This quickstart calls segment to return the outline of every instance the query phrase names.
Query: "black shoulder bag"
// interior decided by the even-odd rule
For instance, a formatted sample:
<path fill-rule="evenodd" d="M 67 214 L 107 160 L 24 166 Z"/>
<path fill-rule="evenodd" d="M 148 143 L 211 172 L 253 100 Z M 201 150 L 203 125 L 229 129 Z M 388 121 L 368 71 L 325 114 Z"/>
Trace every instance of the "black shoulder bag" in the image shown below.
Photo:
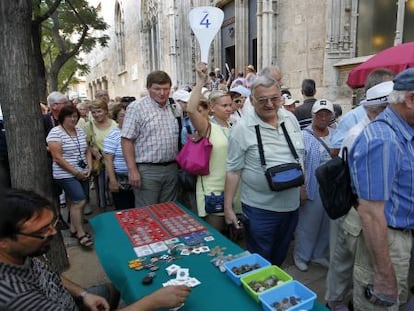
<path fill-rule="evenodd" d="M 293 145 L 289 135 L 283 122 L 281 125 L 283 132 L 291 152 L 297 162 L 291 163 L 287 163 L 267 168 L 265 160 L 263 146 L 260 131 L 259 125 L 255 126 L 256 133 L 258 144 L 260 158 L 262 167 L 264 171 L 269 186 L 272 191 L 281 191 L 292 188 L 300 186 L 304 184 L 304 176 L 302 168 L 299 161 L 299 157 Z"/>

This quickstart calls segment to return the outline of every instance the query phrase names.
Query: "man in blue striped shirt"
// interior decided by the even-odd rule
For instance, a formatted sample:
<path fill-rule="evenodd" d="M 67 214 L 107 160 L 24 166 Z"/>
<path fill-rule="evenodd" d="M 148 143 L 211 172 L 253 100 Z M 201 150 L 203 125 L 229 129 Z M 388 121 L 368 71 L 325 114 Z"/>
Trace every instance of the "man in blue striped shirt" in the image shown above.
<path fill-rule="evenodd" d="M 363 234 L 358 238 L 354 270 L 354 310 L 378 310 L 378 305 L 387 306 L 384 310 L 398 310 L 399 305 L 405 303 L 407 299 L 407 279 L 412 241 L 410 230 L 414 228 L 414 68 L 404 71 L 395 77 L 393 90 L 389 96 L 390 106 L 373 122 L 368 125 L 356 140 L 350 154 L 349 161 L 353 185 L 358 196 L 358 212 L 361 218 Z"/>

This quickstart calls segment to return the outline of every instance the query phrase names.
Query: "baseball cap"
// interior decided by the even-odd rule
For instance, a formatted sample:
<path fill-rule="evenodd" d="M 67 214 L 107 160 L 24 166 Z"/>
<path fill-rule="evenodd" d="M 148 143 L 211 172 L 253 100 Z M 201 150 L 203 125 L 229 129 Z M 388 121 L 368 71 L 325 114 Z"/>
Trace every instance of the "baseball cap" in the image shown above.
<path fill-rule="evenodd" d="M 172 97 L 175 101 L 179 101 L 178 100 L 185 102 L 188 102 L 190 95 L 190 93 L 184 90 L 180 89 L 175 92 L 174 93 Z"/>
<path fill-rule="evenodd" d="M 414 68 L 410 68 L 405 70 L 401 72 L 393 79 L 394 85 L 393 89 L 395 90 L 408 91 L 414 90 Z"/>
<path fill-rule="evenodd" d="M 240 85 L 237 86 L 232 88 L 231 87 L 230 92 L 232 92 L 237 93 L 247 97 L 250 96 L 251 93 L 249 89 Z"/>
<path fill-rule="evenodd" d="M 374 106 L 383 104 L 388 103 L 388 96 L 391 92 L 393 89 L 394 83 L 391 81 L 385 81 L 374 86 L 367 90 L 366 97 L 364 100 L 362 100 L 360 104 L 366 107 Z"/>
<path fill-rule="evenodd" d="M 325 99 L 320 99 L 315 102 L 312 108 L 312 113 L 316 113 L 320 111 L 321 110 L 328 110 L 333 113 L 334 113 L 334 111 L 333 104 L 329 101 Z"/>
<path fill-rule="evenodd" d="M 292 98 L 292 97 L 287 94 L 283 94 L 282 96 L 283 96 L 285 100 L 284 99 L 284 104 L 282 105 L 289 106 L 293 104 L 298 103 L 299 103 L 299 100 L 296 100 Z"/>

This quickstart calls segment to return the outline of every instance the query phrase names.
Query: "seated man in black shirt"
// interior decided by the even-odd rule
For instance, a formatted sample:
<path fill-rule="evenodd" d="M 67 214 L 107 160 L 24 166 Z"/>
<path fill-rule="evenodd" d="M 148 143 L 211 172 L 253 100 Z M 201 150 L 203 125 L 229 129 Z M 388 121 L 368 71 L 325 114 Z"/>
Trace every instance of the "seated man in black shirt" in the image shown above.
<path fill-rule="evenodd" d="M 105 295 L 106 299 L 93 293 L 90 289 L 85 289 L 65 278 L 49 270 L 46 263 L 37 257 L 46 253 L 50 246 L 50 241 L 56 233 L 56 218 L 50 202 L 33 192 L 11 189 L 0 193 L 0 240 L 0 310 L 26 311 L 43 310 L 66 311 L 79 310 L 80 307 L 96 311 L 115 309 L 120 296 L 111 284 L 93 287 L 93 292 Z M 148 311 L 163 308 L 171 308 L 180 306 L 186 299 L 190 292 L 190 288 L 183 286 L 168 286 L 158 290 L 121 310 L 135 310 Z"/>

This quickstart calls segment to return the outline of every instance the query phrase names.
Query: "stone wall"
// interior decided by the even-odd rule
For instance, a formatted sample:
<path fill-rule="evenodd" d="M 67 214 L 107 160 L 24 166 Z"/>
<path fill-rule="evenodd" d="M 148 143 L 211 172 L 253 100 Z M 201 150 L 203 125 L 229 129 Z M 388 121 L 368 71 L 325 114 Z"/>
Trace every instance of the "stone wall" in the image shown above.
<path fill-rule="evenodd" d="M 352 92 L 344 83 L 348 69 L 335 66 L 344 57 L 349 58 L 350 53 L 334 54 L 329 44 L 332 31 L 338 31 L 331 28 L 342 29 L 337 25 L 332 26 L 332 22 L 336 17 L 332 16 L 333 11 L 343 14 L 347 12 L 344 8 L 334 8 L 329 6 L 326 1 L 312 0 L 293 0 L 285 1 L 263 0 L 256 3 L 256 15 L 249 14 L 248 9 L 254 0 L 217 1 L 211 0 L 190 0 L 186 1 L 174 0 L 108 0 L 102 1 L 90 0 L 90 2 L 101 7 L 101 14 L 110 26 L 108 33 L 111 38 L 108 48 L 96 50 L 86 58 L 91 66 L 91 72 L 86 78 L 89 88 L 89 98 L 94 89 L 107 88 L 111 97 L 120 96 L 138 96 L 145 87 L 145 76 L 153 69 L 162 69 L 169 73 L 173 81 L 173 85 L 180 87 L 192 83 L 195 79 L 194 67 L 199 58 L 199 49 L 188 23 L 188 13 L 193 7 L 207 5 L 227 6 L 234 9 L 234 34 L 236 71 L 240 71 L 253 60 L 251 42 L 252 37 L 257 37 L 257 70 L 267 65 L 278 65 L 283 73 L 283 84 L 291 90 L 295 98 L 301 100 L 300 87 L 302 80 L 306 78 L 315 79 L 317 86 L 317 97 L 324 97 L 335 102 L 343 104 L 346 110 L 350 108 Z M 126 56 L 124 68 L 119 68 L 115 30 L 115 8 L 117 1 L 121 7 L 124 23 Z M 222 37 L 229 33 L 230 26 L 226 25 L 213 42 L 210 57 L 210 68 L 220 67 L 225 73 L 223 49 L 221 45 Z M 151 46 L 151 28 L 158 41 Z M 152 59 L 159 64 L 159 68 L 153 68 Z M 249 29 L 258 29 L 256 34 L 249 33 Z M 149 19 L 156 22 L 152 29 Z M 337 0 L 344 4 L 348 0 Z M 249 27 L 249 23 L 254 23 L 255 27 Z"/>

